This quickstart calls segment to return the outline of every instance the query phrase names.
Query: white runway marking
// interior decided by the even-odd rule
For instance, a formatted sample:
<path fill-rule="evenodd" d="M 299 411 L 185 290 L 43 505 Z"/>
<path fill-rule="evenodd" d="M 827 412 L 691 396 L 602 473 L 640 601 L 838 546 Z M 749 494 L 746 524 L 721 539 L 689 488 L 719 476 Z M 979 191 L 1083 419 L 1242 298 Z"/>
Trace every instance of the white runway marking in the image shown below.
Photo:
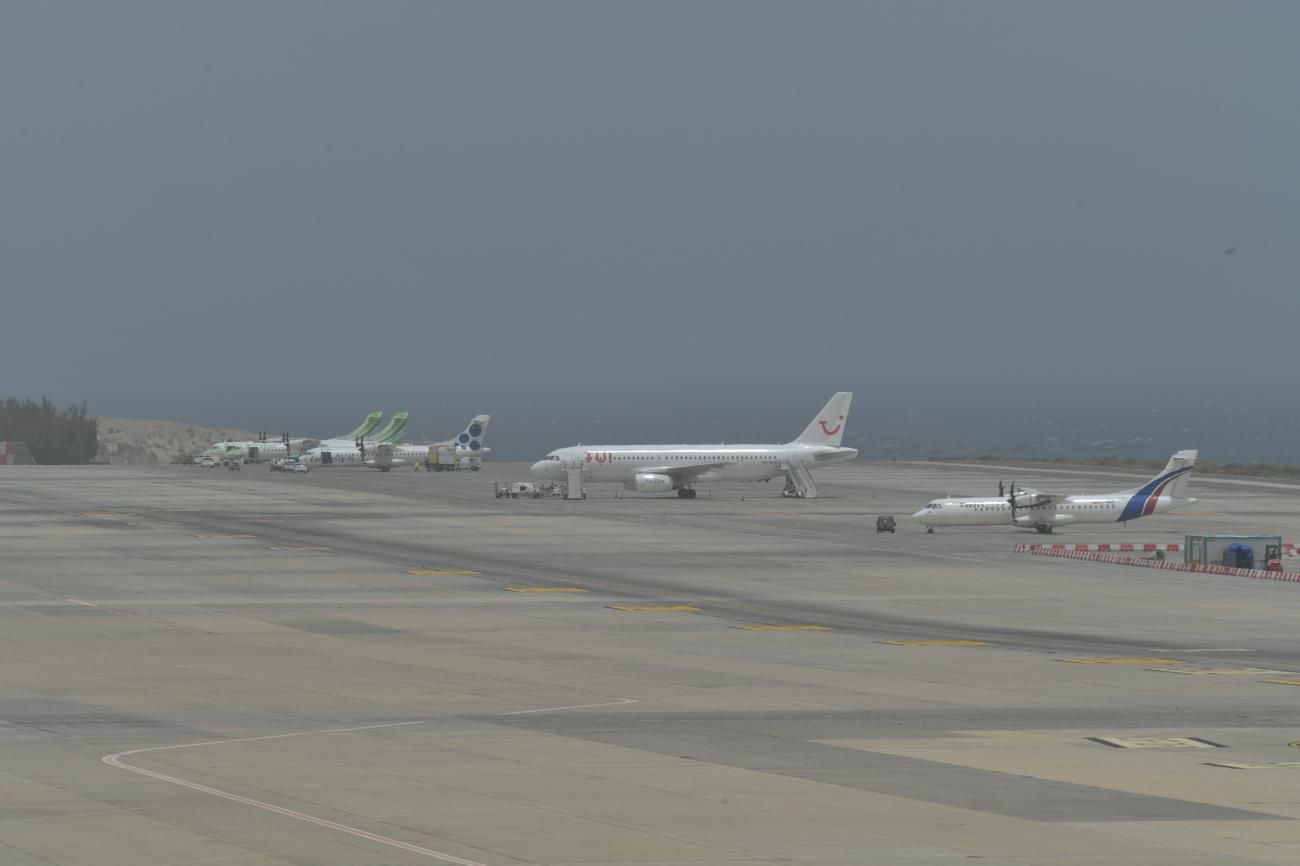
<path fill-rule="evenodd" d="M 621 705 L 636 703 L 636 699 L 623 698 L 616 701 L 590 704 L 555 707 L 540 708 L 502 713 L 499 715 L 508 716 L 553 712 Z"/>
<path fill-rule="evenodd" d="M 176 777 L 124 763 L 123 759 L 140 754 L 230 744 L 254 742 L 314 735 L 363 731 L 427 724 L 435 720 L 421 720 L 331 729 L 319 729 L 281 734 L 200 742 L 129 750 L 104 756 L 101 761 L 107 765 L 237 803 L 343 833 L 372 842 L 460 866 L 488 866 L 482 863 L 398 840 L 273 804 Z M 614 706 L 636 703 L 635 699 L 621 698 L 617 700 L 590 704 L 539 708 L 499 714 L 506 716 Z"/>

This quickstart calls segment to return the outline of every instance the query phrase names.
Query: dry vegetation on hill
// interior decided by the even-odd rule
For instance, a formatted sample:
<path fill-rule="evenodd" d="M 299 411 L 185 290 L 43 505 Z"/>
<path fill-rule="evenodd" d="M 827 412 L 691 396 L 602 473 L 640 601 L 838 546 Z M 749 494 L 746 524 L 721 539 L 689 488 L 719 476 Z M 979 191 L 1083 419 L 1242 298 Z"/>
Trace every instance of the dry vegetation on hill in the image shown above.
<path fill-rule="evenodd" d="M 225 440 L 245 440 L 255 438 L 255 434 L 231 428 L 219 428 L 168 421 L 100 417 L 99 422 L 99 451 L 95 461 L 121 465 L 149 465 L 172 462 L 184 454 L 202 451 L 215 442 Z"/>
<path fill-rule="evenodd" d="M 1165 460 L 1155 460 L 1113 457 L 1097 457 L 1019 458 L 984 455 L 972 458 L 931 458 L 931 462 L 953 462 L 1055 466 L 1070 465 L 1093 466 L 1138 472 L 1158 472 L 1165 464 Z M 1258 464 L 1226 463 L 1198 460 L 1195 467 L 1196 473 L 1206 475 L 1249 477 L 1276 479 L 1300 480 L 1300 465 L 1263 463 Z"/>

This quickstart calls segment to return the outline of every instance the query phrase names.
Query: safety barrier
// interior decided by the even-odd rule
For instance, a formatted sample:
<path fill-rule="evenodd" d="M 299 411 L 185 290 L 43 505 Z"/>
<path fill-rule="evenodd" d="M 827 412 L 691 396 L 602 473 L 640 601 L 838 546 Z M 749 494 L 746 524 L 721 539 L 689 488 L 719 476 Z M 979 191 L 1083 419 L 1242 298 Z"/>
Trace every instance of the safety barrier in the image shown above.
<path fill-rule="evenodd" d="M 1071 544 L 1056 543 L 1052 544 L 1030 544 L 1031 547 L 1064 550 L 1111 552 L 1153 552 L 1157 551 L 1172 552 L 1182 552 L 1182 545 L 1177 543 L 1164 544 L 1116 543 Z M 1300 545 L 1293 543 L 1283 543 L 1282 556 L 1300 556 Z"/>
<path fill-rule="evenodd" d="M 1027 553 L 1039 555 L 1158 569 L 1243 577 L 1255 579 L 1288 582 L 1300 582 L 1300 573 L 1276 571 L 1266 571 L 1236 568 L 1212 564 L 1194 563 L 1126 557 L 1097 551 L 1072 549 L 1065 545 L 1020 544 L 1014 549 L 1018 553 Z"/>
<path fill-rule="evenodd" d="M 1037 543 L 1020 546 L 1031 548 L 1035 551 L 1041 549 L 1104 552 L 1173 552 L 1177 553 L 1182 551 L 1182 545 L 1178 543 L 1161 544 L 1147 543 L 1083 544 L 1085 543 L 1071 544 L 1057 543 L 1049 544 Z"/>

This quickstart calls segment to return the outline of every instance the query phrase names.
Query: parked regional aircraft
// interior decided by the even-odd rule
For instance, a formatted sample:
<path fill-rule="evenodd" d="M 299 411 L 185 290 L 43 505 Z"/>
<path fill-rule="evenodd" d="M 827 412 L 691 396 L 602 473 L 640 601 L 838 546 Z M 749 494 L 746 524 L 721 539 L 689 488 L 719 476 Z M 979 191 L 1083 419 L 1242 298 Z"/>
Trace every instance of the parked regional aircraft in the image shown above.
<path fill-rule="evenodd" d="M 402 435 L 408 425 L 409 417 L 409 412 L 397 412 L 384 428 L 373 434 L 374 441 L 378 443 L 390 443 L 397 444 L 401 442 Z M 368 441 L 366 436 L 359 436 L 349 440 L 339 440 L 340 443 L 345 445 L 350 444 L 355 446 L 357 441 Z M 328 444 L 336 444 L 332 442 Z"/>
<path fill-rule="evenodd" d="M 484 445 L 490 415 L 476 415 L 456 438 L 441 442 L 425 444 L 403 444 L 378 438 L 372 441 L 362 440 L 355 442 L 322 443 L 320 447 L 307 450 L 299 456 L 299 461 L 314 466 L 364 466 L 387 471 L 394 466 L 407 466 L 428 461 L 435 450 L 443 448 L 454 449 L 455 459 L 480 458 L 491 450 Z"/>
<path fill-rule="evenodd" d="M 306 443 L 319 441 L 305 439 L 273 440 L 227 441 L 214 443 L 207 452 L 219 458 L 235 457 L 245 462 L 260 462 L 286 458 L 301 450 Z M 323 440 L 320 444 L 338 441 L 352 443 L 359 438 L 371 436 L 381 423 L 383 415 L 383 411 L 376 411 L 369 414 L 363 424 L 350 433 L 333 440 Z M 400 427 L 405 428 L 405 420 Z M 406 413 L 399 413 L 404 417 Z"/>
<path fill-rule="evenodd" d="M 592 446 L 576 446 L 554 450 L 531 467 L 534 477 L 563 481 L 571 468 L 581 467 L 583 481 L 622 483 L 626 489 L 644 492 L 676 492 L 680 499 L 696 498 L 695 484 L 722 481 L 765 481 L 780 475 L 800 475 L 811 485 L 806 471 L 812 467 L 848 461 L 857 456 L 857 450 L 840 446 L 852 397 L 852 392 L 840 392 L 835 394 L 799 437 L 786 444 L 743 444 Z"/>
<path fill-rule="evenodd" d="M 934 500 L 913 515 L 932 532 L 935 527 L 1004 525 L 1032 528 L 1042 534 L 1051 533 L 1055 527 L 1075 523 L 1097 523 L 1124 522 L 1184 507 L 1198 501 L 1185 495 L 1198 454 L 1197 450 L 1182 450 L 1170 458 L 1162 472 L 1140 487 L 1108 494 L 1084 495 L 1050 495 L 1028 488 L 1018 488 L 1013 485 L 1009 496 L 948 498 Z"/>

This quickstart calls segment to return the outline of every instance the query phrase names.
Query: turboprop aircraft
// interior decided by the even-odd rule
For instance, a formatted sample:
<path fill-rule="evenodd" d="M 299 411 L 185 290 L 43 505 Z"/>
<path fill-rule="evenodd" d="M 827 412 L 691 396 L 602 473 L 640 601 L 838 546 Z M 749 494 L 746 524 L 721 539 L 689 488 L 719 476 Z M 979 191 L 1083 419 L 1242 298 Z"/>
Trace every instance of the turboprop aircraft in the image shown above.
<path fill-rule="evenodd" d="M 626 489 L 642 492 L 676 492 L 680 499 L 696 498 L 696 484 L 723 481 L 764 481 L 784 474 L 808 499 L 817 493 L 808 473 L 810 468 L 853 460 L 858 450 L 840 446 L 853 393 L 838 392 L 795 440 L 782 444 L 726 444 L 614 445 L 576 446 L 554 450 L 530 468 L 535 477 L 563 481 L 571 470 L 581 469 L 583 482 L 610 482 L 623 484 Z"/>
<path fill-rule="evenodd" d="M 402 441 L 402 435 L 408 425 L 409 417 L 409 412 L 402 411 L 395 414 L 383 429 L 373 433 L 373 441 L 377 443 L 390 443 L 397 444 Z M 339 440 L 325 444 L 335 445 L 336 444 L 345 446 L 350 444 L 354 445 L 358 440 L 367 442 L 367 436 L 354 437 L 350 440 Z"/>
<path fill-rule="evenodd" d="M 480 458 L 491 450 L 484 445 L 490 415 L 476 415 L 456 438 L 442 442 L 422 444 L 405 444 L 381 438 L 370 440 L 359 439 L 353 442 L 324 443 L 319 447 L 303 451 L 298 460 L 314 467 L 341 466 L 363 466 L 387 471 L 395 466 L 408 466 L 428 460 L 432 451 L 441 448 L 454 448 L 455 459 Z"/>
<path fill-rule="evenodd" d="M 1160 474 L 1139 487 L 1112 493 L 1072 495 L 1046 494 L 1030 488 L 1017 488 L 1013 482 L 1008 496 L 948 498 L 933 500 L 912 516 L 932 531 L 937 527 L 1007 525 L 1033 529 L 1042 534 L 1051 533 L 1056 527 L 1076 523 L 1123 523 L 1153 514 L 1175 510 L 1197 502 L 1196 498 L 1187 497 L 1186 493 L 1198 454 L 1197 450 L 1184 450 L 1173 454 Z"/>
<path fill-rule="evenodd" d="M 352 432 L 333 440 L 291 439 L 286 435 L 273 441 L 263 436 L 257 440 L 243 441 L 226 441 L 214 443 L 207 452 L 221 459 L 236 459 L 249 463 L 288 458 L 310 444 L 322 444 L 336 441 L 350 443 L 359 438 L 370 437 L 380 425 L 383 415 L 383 411 L 376 411 L 369 414 L 363 423 Z M 404 420 L 401 426 L 405 426 Z"/>

